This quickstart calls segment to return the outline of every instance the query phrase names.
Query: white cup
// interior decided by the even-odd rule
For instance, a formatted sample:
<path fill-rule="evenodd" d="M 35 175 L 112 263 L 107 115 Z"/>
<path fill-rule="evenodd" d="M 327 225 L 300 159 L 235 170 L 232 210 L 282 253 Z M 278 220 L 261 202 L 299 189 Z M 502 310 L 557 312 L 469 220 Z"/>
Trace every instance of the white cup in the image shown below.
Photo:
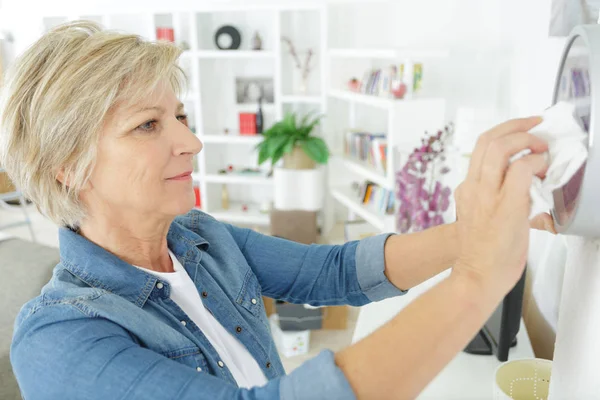
<path fill-rule="evenodd" d="M 494 400 L 547 400 L 550 382 L 552 362 L 548 360 L 540 359 L 520 359 L 506 362 L 502 364 L 496 369 L 494 383 Z"/>

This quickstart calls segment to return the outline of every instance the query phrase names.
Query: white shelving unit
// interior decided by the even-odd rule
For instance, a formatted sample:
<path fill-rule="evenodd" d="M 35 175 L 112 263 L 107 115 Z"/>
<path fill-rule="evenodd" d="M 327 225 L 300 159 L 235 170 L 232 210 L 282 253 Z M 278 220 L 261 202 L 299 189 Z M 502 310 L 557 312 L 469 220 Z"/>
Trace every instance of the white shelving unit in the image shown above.
<path fill-rule="evenodd" d="M 191 58 L 195 56 L 201 59 L 274 59 L 276 54 L 272 51 L 263 51 L 241 50 L 202 50 L 200 51 L 192 51 L 190 54 Z"/>
<path fill-rule="evenodd" d="M 380 232 L 396 231 L 395 216 L 386 214 L 364 205 L 350 185 L 341 186 L 340 181 L 360 183 L 370 181 L 390 191 L 394 191 L 395 185 L 394 174 L 401 164 L 400 155 L 409 154 L 419 143 L 425 131 L 431 131 L 443 128 L 445 121 L 445 100 L 441 98 L 420 97 L 420 93 L 413 94 L 411 81 L 404 99 L 396 99 L 386 96 L 371 95 L 333 87 L 328 90 L 328 100 L 345 104 L 347 109 L 346 122 L 338 122 L 331 128 L 339 134 L 350 131 L 360 131 L 364 129 L 357 121 L 359 113 L 370 112 L 385 113 L 386 122 L 384 130 L 387 143 L 387 161 L 384 172 L 366 163 L 343 154 L 335 156 L 332 161 L 339 165 L 334 179 L 329 179 L 329 193 L 333 200 L 347 209 L 349 221 L 358 217 L 369 223 Z M 361 49 L 333 48 L 328 52 L 330 64 L 343 62 L 346 67 L 349 63 L 358 62 L 364 66 L 373 63 L 405 64 L 405 76 L 413 77 L 413 65 L 428 59 L 444 57 L 448 55 L 447 51 L 435 49 Z M 328 230 L 335 226 L 335 221 L 329 221 Z"/>
<path fill-rule="evenodd" d="M 228 92 L 227 81 L 218 86 L 215 82 L 227 76 L 232 79 L 239 74 L 245 75 L 247 70 L 260 76 L 268 76 L 273 79 L 274 100 L 272 104 L 262 104 L 266 130 L 272 123 L 281 119 L 286 111 L 306 112 L 310 109 L 325 113 L 325 80 L 319 80 L 310 93 L 295 93 L 287 84 L 294 78 L 287 48 L 282 47 L 280 38 L 284 35 L 290 37 L 297 45 L 302 46 L 304 38 L 294 33 L 294 27 L 301 32 L 307 18 L 321 21 L 321 30 L 319 40 L 313 41 L 310 45 L 320 57 L 320 62 L 314 68 L 318 71 L 324 71 L 327 32 L 325 23 L 326 5 L 307 2 L 303 4 L 274 5 L 257 7 L 251 4 L 221 8 L 203 8 L 201 17 L 193 17 L 189 27 L 192 32 L 191 48 L 185 56 L 198 66 L 192 73 L 192 81 L 198 82 L 196 112 L 200 117 L 196 119 L 198 137 L 204 142 L 205 150 L 198 156 L 198 171 L 193 176 L 200 186 L 203 210 L 224 221 L 247 225 L 269 225 L 269 213 L 260 213 L 258 203 L 272 200 L 274 185 L 273 179 L 265 175 L 221 174 L 215 173 L 230 163 L 238 165 L 249 162 L 248 167 L 256 167 L 257 155 L 253 149 L 263 140 L 261 136 L 245 136 L 237 134 L 237 114 L 241 112 L 257 112 L 258 104 L 237 104 L 233 98 L 226 106 L 229 117 L 224 117 L 225 112 L 211 107 L 212 98 L 206 93 L 217 94 L 221 98 L 228 98 L 222 94 Z M 208 23 L 222 19 L 224 15 L 239 20 L 241 25 L 253 22 L 263 28 L 260 33 L 263 38 L 263 50 L 221 50 L 208 48 L 207 42 L 213 40 L 202 36 L 205 32 L 202 27 L 197 25 L 202 18 Z M 241 198 L 231 199 L 230 207 L 226 210 L 221 209 L 221 197 L 222 185 L 226 185 L 230 192 L 243 193 Z M 242 211 L 242 203 L 248 206 L 247 211 Z M 247 35 L 242 41 L 249 42 L 251 38 Z M 222 134 L 225 128 L 234 133 Z"/>
<path fill-rule="evenodd" d="M 347 207 L 349 212 L 360 217 L 382 232 L 391 231 L 395 231 L 394 216 L 384 215 L 380 215 L 376 212 L 362 204 L 357 198 L 356 194 L 347 188 L 340 188 L 332 187 L 330 192 L 333 198 L 346 207 Z"/>
<path fill-rule="evenodd" d="M 258 211 L 260 202 L 272 195 L 273 180 L 266 176 L 216 173 L 231 163 L 239 167 L 256 167 L 256 154 L 252 151 L 262 139 L 261 135 L 251 136 L 238 135 L 237 116 L 239 112 L 257 112 L 258 104 L 235 104 L 235 78 L 239 76 L 272 77 L 275 101 L 262 107 L 265 118 L 265 130 L 271 124 L 281 119 L 286 111 L 306 112 L 315 109 L 324 114 L 326 106 L 325 78 L 327 31 L 327 5 L 323 2 L 305 1 L 285 4 L 223 4 L 203 2 L 179 4 L 141 12 L 135 7 L 100 7 L 83 3 L 75 9 L 60 7 L 46 7 L 40 11 L 44 28 L 48 29 L 64 22 L 81 19 L 93 20 L 106 28 L 139 35 L 149 40 L 156 40 L 156 27 L 173 27 L 176 44 L 186 41 L 188 48 L 180 57 L 180 64 L 189 78 L 188 90 L 181 97 L 194 129 L 204 145 L 204 150 L 198 155 L 196 169 L 193 178 L 200 188 L 202 209 L 224 221 L 248 225 L 269 225 L 269 215 Z M 287 49 L 281 46 L 281 35 L 289 36 L 304 51 L 307 45 L 314 50 L 318 61 L 313 67 L 314 79 L 311 92 L 297 94 L 290 83 L 295 78 Z M 218 27 L 227 24 L 235 25 L 242 33 L 242 46 L 235 50 L 221 50 L 216 47 L 213 36 Z M 230 200 L 231 205 L 227 211 L 221 208 L 222 185 L 226 185 L 239 196 Z M 263 38 L 263 50 L 250 50 L 252 35 L 257 30 Z M 315 34 L 305 32 L 306 21 L 312 19 L 311 25 L 320 27 Z M 231 132 L 227 135 L 223 133 L 225 127 Z M 242 205 L 247 205 L 248 211 L 242 211 Z"/>
<path fill-rule="evenodd" d="M 393 189 L 393 184 L 388 178 L 384 172 L 376 170 L 369 165 L 359 160 L 355 160 L 350 157 L 342 155 L 338 155 L 333 158 L 340 161 L 351 171 L 359 176 L 365 180 L 371 181 L 384 188 L 391 190 Z"/>
<path fill-rule="evenodd" d="M 186 42 L 188 49 L 181 54 L 180 63 L 189 77 L 189 88 L 182 98 L 196 133 L 204 144 L 204 150 L 199 154 L 194 179 L 200 188 L 203 210 L 227 222 L 255 225 L 269 223 L 269 216 L 258 211 L 260 201 L 273 195 L 273 181 L 266 176 L 244 175 L 221 175 L 217 172 L 232 163 L 237 167 L 256 167 L 254 149 L 261 140 L 260 136 L 243 136 L 238 134 L 238 112 L 256 112 L 255 104 L 235 104 L 235 78 L 239 76 L 267 76 L 273 78 L 274 102 L 263 105 L 265 128 L 283 117 L 288 110 L 303 113 L 314 110 L 327 115 L 333 101 L 347 108 L 346 122 L 328 121 L 329 129 L 319 133 L 330 144 L 338 141 L 345 131 L 359 129 L 358 117 L 365 109 L 386 114 L 378 119 L 385 123 L 388 147 L 386 173 L 378 171 L 366 164 L 343 156 L 333 156 L 327 174 L 329 199 L 326 204 L 324 229 L 330 229 L 331 200 L 341 204 L 350 211 L 350 217 L 357 215 L 373 224 L 378 230 L 394 230 L 393 217 L 380 215 L 358 202 L 349 187 L 342 186 L 341 182 L 369 180 L 390 190 L 394 189 L 394 170 L 397 166 L 396 150 L 409 151 L 426 129 L 440 129 L 445 121 L 445 103 L 443 99 L 414 96 L 410 84 L 404 101 L 347 91 L 342 83 L 332 84 L 333 78 L 348 79 L 347 74 L 332 74 L 332 64 L 377 63 L 404 64 L 405 76 L 412 76 L 414 63 L 447 56 L 449 52 L 443 49 L 381 48 L 328 48 L 329 10 L 332 6 L 326 2 L 294 2 L 262 4 L 177 4 L 176 12 L 163 5 L 161 9 L 148 9 L 142 13 L 131 8 L 113 9 L 99 13 L 98 9 L 82 3 L 79 10 L 45 7 L 43 22 L 46 28 L 71 20 L 83 18 L 95 20 L 108 28 L 138 34 L 150 40 L 156 39 L 156 26 L 171 26 L 174 30 L 176 43 Z M 305 94 L 294 91 L 298 77 L 287 48 L 280 39 L 283 35 L 291 37 L 301 54 L 311 47 L 316 55 L 309 89 Z M 231 23 L 241 29 L 243 39 L 239 50 L 218 50 L 213 43 L 213 36 L 218 26 Z M 238 196 L 230 199 L 233 206 L 226 210 L 221 209 L 222 185 L 228 185 Z M 263 50 L 254 51 L 249 48 L 253 32 L 258 30 L 263 38 Z M 249 211 L 243 211 L 237 205 L 247 204 Z M 335 165 L 341 166 L 341 171 L 335 170 Z"/>
<path fill-rule="evenodd" d="M 243 212 L 241 203 L 232 203 L 228 210 L 217 209 L 211 212 L 211 215 L 217 219 L 236 224 L 251 225 L 268 225 L 270 221 L 269 214 L 261 213 L 256 207 L 252 207 Z"/>
<path fill-rule="evenodd" d="M 258 145 L 262 140 L 262 136 L 239 135 L 227 134 L 229 135 L 205 134 L 201 136 L 202 143 L 215 143 L 228 144 L 251 145 Z"/>
<path fill-rule="evenodd" d="M 273 183 L 272 179 L 262 176 L 249 176 L 241 174 L 226 174 L 222 175 L 216 174 L 207 174 L 203 176 L 194 174 L 193 178 L 198 180 L 203 179 L 208 183 L 236 184 L 255 185 L 272 185 Z"/>

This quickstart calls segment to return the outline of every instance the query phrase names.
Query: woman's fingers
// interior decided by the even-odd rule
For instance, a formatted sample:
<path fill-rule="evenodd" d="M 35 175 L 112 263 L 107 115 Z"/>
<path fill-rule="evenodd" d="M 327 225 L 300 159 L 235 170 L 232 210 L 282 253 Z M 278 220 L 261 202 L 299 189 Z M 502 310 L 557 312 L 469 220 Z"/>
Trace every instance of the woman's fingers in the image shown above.
<path fill-rule="evenodd" d="M 522 132 L 505 135 L 497 138 L 490 143 L 485 154 L 483 163 L 481 169 L 480 179 L 483 185 L 493 190 L 497 190 L 502 186 L 507 168 L 511 158 L 523 150 L 528 149 L 533 153 L 542 153 L 547 151 L 548 147 L 546 141 L 528 133 Z"/>
<path fill-rule="evenodd" d="M 543 154 L 529 154 L 513 162 L 508 168 L 502 189 L 502 194 L 508 206 L 513 207 L 515 210 L 522 211 L 518 214 L 524 214 L 527 219 L 530 212 L 530 205 L 531 201 L 529 193 L 531 187 L 533 176 L 543 176 L 546 172 L 548 168 L 547 160 Z"/>
<path fill-rule="evenodd" d="M 554 221 L 550 214 L 546 213 L 542 213 L 534 217 L 530 222 L 531 228 L 538 230 L 543 230 L 555 234 L 557 233 L 556 229 L 554 225 Z"/>
<path fill-rule="evenodd" d="M 517 132 L 527 132 L 542 121 L 542 117 L 530 117 L 528 118 L 516 119 L 510 120 L 501 124 L 482 134 L 478 140 L 472 155 L 468 173 L 468 179 L 472 179 L 479 180 L 481 175 L 481 168 L 484 162 L 489 145 L 495 140 L 506 135 Z"/>

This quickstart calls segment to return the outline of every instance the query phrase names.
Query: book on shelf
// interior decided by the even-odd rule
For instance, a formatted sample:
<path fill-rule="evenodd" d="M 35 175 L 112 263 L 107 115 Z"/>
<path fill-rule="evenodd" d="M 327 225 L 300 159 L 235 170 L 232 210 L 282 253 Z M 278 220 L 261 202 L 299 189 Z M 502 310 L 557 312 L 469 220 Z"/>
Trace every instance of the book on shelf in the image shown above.
<path fill-rule="evenodd" d="M 346 133 L 344 154 L 347 157 L 367 164 L 377 171 L 381 173 L 385 174 L 387 170 L 387 139 L 385 133 L 372 133 L 356 131 L 350 131 Z"/>
<path fill-rule="evenodd" d="M 366 180 L 362 185 L 359 186 L 359 194 L 358 198 L 364 206 L 381 215 L 389 215 L 394 213 L 395 200 L 393 191 L 381 187 L 374 183 Z"/>
<path fill-rule="evenodd" d="M 240 135 L 257 135 L 256 115 L 255 113 L 239 112 L 239 129 Z"/>
<path fill-rule="evenodd" d="M 423 72 L 423 66 L 420 62 L 412 64 L 413 72 L 413 77 L 407 77 L 404 76 L 405 68 L 404 64 L 395 65 L 395 64 L 379 69 L 369 69 L 363 74 L 363 78 L 360 84 L 359 92 L 363 94 L 386 97 L 392 96 L 394 87 L 398 86 L 402 83 L 407 84 L 410 78 L 414 93 L 419 92 L 422 86 Z"/>

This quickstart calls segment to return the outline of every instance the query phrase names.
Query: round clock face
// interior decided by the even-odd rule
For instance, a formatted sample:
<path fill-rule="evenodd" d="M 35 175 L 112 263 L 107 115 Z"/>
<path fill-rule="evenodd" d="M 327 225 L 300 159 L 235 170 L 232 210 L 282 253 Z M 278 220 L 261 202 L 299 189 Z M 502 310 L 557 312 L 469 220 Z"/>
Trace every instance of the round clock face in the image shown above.
<path fill-rule="evenodd" d="M 230 49 L 233 42 L 231 35 L 224 33 L 217 37 L 217 41 L 218 47 L 224 49 Z"/>
<path fill-rule="evenodd" d="M 578 35 L 572 43 L 565 58 L 557 85 L 555 98 L 556 102 L 566 101 L 575 105 L 575 112 L 580 124 L 589 135 L 591 108 L 591 87 L 589 69 L 590 59 L 589 50 L 582 38 Z M 557 223 L 562 226 L 568 225 L 572 218 L 577 205 L 585 171 L 586 165 L 585 163 L 571 179 L 562 188 L 556 189 L 553 193 L 555 208 L 552 212 Z"/>
<path fill-rule="evenodd" d="M 226 25 L 219 28 L 215 33 L 214 39 L 216 47 L 222 50 L 235 50 L 240 48 L 241 42 L 241 34 L 234 26 Z"/>

